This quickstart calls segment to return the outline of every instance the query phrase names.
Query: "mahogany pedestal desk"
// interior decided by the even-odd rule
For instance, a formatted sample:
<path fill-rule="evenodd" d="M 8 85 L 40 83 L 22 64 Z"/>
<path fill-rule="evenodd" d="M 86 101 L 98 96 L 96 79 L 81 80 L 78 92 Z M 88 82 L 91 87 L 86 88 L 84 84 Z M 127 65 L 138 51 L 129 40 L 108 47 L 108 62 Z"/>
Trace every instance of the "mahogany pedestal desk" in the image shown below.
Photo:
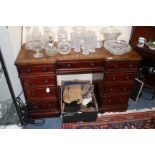
<path fill-rule="evenodd" d="M 37 58 L 33 58 L 33 51 L 27 51 L 23 45 L 17 58 L 16 63 L 19 75 L 23 88 L 28 108 L 29 115 L 33 118 L 40 118 L 45 117 L 60 116 L 61 112 L 61 108 L 58 95 L 60 94 L 58 90 L 57 81 L 57 75 L 72 74 L 77 74 L 92 73 L 93 77 L 92 81 L 94 85 L 95 89 L 95 95 L 98 103 L 99 111 L 100 113 L 107 112 L 126 111 L 128 106 L 128 101 L 131 89 L 133 79 L 135 78 L 141 57 L 134 51 L 124 54 L 120 56 L 116 56 L 111 54 L 106 50 L 104 48 L 96 49 L 96 52 L 88 55 L 84 55 L 81 53 L 76 53 L 73 51 L 67 55 L 62 55 L 58 54 L 53 57 L 49 57 L 45 55 L 45 51 L 41 51 L 44 53 L 44 57 L 36 59 Z M 50 90 L 50 92 L 46 92 L 47 86 Z"/>

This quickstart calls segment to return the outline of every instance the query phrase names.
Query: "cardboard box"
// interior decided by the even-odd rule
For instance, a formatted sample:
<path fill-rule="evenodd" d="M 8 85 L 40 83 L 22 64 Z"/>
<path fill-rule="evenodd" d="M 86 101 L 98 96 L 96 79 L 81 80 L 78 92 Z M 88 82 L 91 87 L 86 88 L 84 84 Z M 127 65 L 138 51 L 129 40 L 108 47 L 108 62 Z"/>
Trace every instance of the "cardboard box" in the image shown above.
<path fill-rule="evenodd" d="M 92 104 L 94 104 L 93 106 L 95 107 L 93 108 L 94 110 L 89 111 L 89 108 L 88 111 L 83 111 L 80 109 L 79 111 L 73 112 L 66 112 L 64 111 L 65 107 L 66 102 L 65 104 L 63 101 L 63 92 L 65 84 L 65 82 L 62 82 L 61 89 L 61 115 L 63 122 L 63 123 L 78 122 L 91 122 L 96 121 L 98 112 L 98 107 L 96 99 L 94 93 L 92 93 Z M 92 85 L 89 81 L 67 81 L 67 83 L 76 84 L 81 84 L 79 83 L 83 84 L 86 83 L 86 82 L 91 84 Z"/>

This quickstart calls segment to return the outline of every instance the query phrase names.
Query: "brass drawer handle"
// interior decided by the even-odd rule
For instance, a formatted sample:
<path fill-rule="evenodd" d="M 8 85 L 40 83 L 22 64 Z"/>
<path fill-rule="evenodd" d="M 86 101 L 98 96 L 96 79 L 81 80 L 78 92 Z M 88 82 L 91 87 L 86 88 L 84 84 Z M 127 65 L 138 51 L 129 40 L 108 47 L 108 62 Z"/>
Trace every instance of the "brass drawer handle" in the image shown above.
<path fill-rule="evenodd" d="M 47 70 L 46 66 L 45 68 L 44 66 L 43 71 L 46 72 Z"/>
<path fill-rule="evenodd" d="M 131 64 L 129 64 L 130 69 L 132 67 L 134 66 Z"/>
<path fill-rule="evenodd" d="M 114 77 L 112 77 L 112 80 L 115 81 L 117 79 Z"/>
<path fill-rule="evenodd" d="M 108 103 L 112 103 L 112 99 L 111 101 L 109 98 Z"/>
<path fill-rule="evenodd" d="M 123 102 L 123 99 L 120 99 L 120 102 Z"/>
<path fill-rule="evenodd" d="M 91 66 L 94 67 L 96 65 L 92 62 L 91 61 Z"/>
<path fill-rule="evenodd" d="M 50 92 L 45 94 L 47 94 L 47 96 L 49 96 L 53 94 Z"/>
<path fill-rule="evenodd" d="M 111 87 L 110 89 L 111 93 L 113 90 Z"/>
<path fill-rule="evenodd" d="M 31 71 L 30 67 L 29 69 L 28 67 L 26 70 L 27 73 L 30 73 Z"/>
<path fill-rule="evenodd" d="M 116 63 L 115 68 L 118 68 L 118 65 Z"/>
<path fill-rule="evenodd" d="M 52 107 L 51 104 L 48 104 L 48 108 L 51 108 Z"/>
<path fill-rule="evenodd" d="M 29 85 L 32 85 L 32 82 L 29 82 Z"/>
<path fill-rule="evenodd" d="M 127 90 L 125 86 L 123 89 L 125 92 Z"/>
<path fill-rule="evenodd" d="M 129 80 L 129 76 L 126 76 L 126 80 Z"/>
<path fill-rule="evenodd" d="M 38 108 L 37 105 L 33 105 L 33 108 L 36 109 Z"/>
<path fill-rule="evenodd" d="M 45 80 L 45 84 L 48 84 L 48 80 Z"/>
<path fill-rule="evenodd" d="M 32 96 L 35 97 L 36 95 L 35 91 L 34 93 L 33 91 Z"/>
<path fill-rule="evenodd" d="M 67 67 L 71 67 L 71 64 L 67 64 Z"/>

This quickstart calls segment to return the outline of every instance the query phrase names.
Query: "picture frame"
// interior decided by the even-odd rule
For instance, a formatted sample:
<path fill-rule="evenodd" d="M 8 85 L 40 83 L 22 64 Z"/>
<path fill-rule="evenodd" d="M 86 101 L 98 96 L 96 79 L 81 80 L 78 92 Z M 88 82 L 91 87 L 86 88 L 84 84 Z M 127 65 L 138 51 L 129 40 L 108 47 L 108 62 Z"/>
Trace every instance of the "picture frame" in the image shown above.
<path fill-rule="evenodd" d="M 135 78 L 133 82 L 131 93 L 129 98 L 132 102 L 137 103 L 139 97 L 143 87 L 144 83 L 145 82 L 143 82 L 137 78 Z"/>

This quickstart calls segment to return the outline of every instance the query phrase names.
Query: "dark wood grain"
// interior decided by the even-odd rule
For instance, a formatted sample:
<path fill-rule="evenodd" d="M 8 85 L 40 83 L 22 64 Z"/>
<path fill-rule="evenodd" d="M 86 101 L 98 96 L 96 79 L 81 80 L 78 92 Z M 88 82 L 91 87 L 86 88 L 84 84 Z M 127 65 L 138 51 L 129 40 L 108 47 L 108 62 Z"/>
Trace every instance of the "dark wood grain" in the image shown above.
<path fill-rule="evenodd" d="M 93 73 L 93 82 L 95 89 L 95 93 L 99 108 L 99 112 L 114 111 L 123 111 L 127 110 L 128 93 L 129 94 L 132 81 L 135 77 L 138 65 L 141 58 L 138 53 L 133 50 L 130 52 L 119 56 L 113 55 L 103 48 L 97 49 L 95 53 L 91 53 L 90 55 L 84 55 L 80 52 L 81 53 L 76 53 L 72 50 L 70 54 L 66 55 L 62 55 L 58 54 L 53 57 L 48 57 L 45 55 L 45 51 L 42 51 L 44 55 L 42 58 L 37 59 L 33 58 L 33 51 L 27 51 L 24 44 L 16 60 L 16 64 L 21 81 L 28 106 L 29 116 L 36 118 L 48 117 L 59 116 L 61 112 L 60 102 L 58 99 L 59 94 L 58 93 L 56 75 L 62 74 Z M 96 73 L 101 74 L 105 73 L 105 76 L 100 76 L 102 77 L 95 76 Z M 46 88 L 49 87 L 51 91 L 50 93 L 46 93 Z M 107 103 L 111 99 L 113 103 Z"/>
<path fill-rule="evenodd" d="M 133 50 L 131 50 L 131 52 L 123 54 L 124 55 L 114 55 L 109 52 L 104 48 L 96 49 L 96 52 L 88 55 L 83 55 L 82 52 L 77 53 L 72 50 L 70 54 L 66 55 L 64 55 L 58 54 L 53 57 L 48 57 L 45 55 L 45 51 L 43 51 L 44 55 L 42 58 L 39 58 L 37 59 L 33 57 L 33 51 L 28 51 L 25 49 L 25 45 L 24 44 L 15 62 L 17 66 L 22 65 L 26 65 L 30 64 L 31 65 L 36 64 L 34 65 L 41 64 L 50 64 L 55 63 L 58 61 L 68 61 L 73 60 L 71 61 L 88 60 L 92 60 L 90 61 L 97 60 L 115 61 L 128 61 L 141 60 L 141 58 L 138 53 Z"/>
<path fill-rule="evenodd" d="M 130 83 L 125 83 L 127 84 L 121 83 L 122 84 L 115 83 L 117 84 L 109 83 L 111 84 L 107 83 L 106 83 L 102 86 L 104 87 L 103 93 L 104 91 L 104 94 L 116 94 L 121 93 L 119 94 L 124 93 L 130 93 L 131 92 L 131 88 L 132 84 Z"/>
<path fill-rule="evenodd" d="M 40 86 L 41 87 L 46 85 L 47 86 L 55 86 L 56 82 L 56 76 L 54 75 L 48 76 L 50 75 L 46 76 L 40 75 L 42 76 L 37 76 L 37 78 L 35 77 L 31 77 L 21 78 L 21 81 L 24 87 L 36 87 L 34 86 L 39 87 Z"/>
<path fill-rule="evenodd" d="M 34 101 L 28 102 L 28 107 L 29 111 L 34 112 L 39 112 L 48 111 L 52 111 L 52 109 L 57 109 L 58 110 L 59 109 L 58 105 L 57 101 L 58 102 L 57 100 L 43 100 L 45 101 L 41 101 L 37 102 L 39 101 Z"/>
<path fill-rule="evenodd" d="M 107 83 L 110 82 L 116 83 L 115 82 L 117 83 L 120 82 L 122 83 L 123 81 L 124 83 L 128 82 L 133 81 L 134 77 L 135 79 L 136 73 L 137 72 L 123 72 L 125 71 L 121 72 L 117 71 L 119 72 L 115 72 L 105 73 L 105 74 L 104 78 Z"/>

